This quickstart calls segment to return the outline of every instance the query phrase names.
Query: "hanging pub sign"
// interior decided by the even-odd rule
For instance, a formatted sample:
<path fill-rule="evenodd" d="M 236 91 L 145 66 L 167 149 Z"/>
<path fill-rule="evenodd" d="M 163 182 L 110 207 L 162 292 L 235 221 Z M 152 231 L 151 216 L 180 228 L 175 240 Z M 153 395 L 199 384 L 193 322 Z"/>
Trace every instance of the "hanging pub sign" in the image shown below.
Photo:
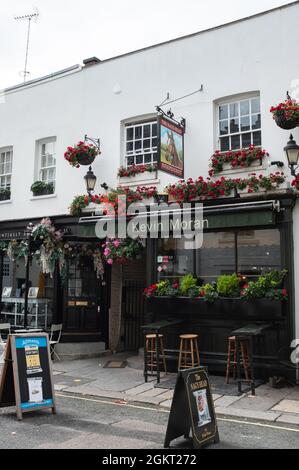
<path fill-rule="evenodd" d="M 44 333 L 34 333 L 36 334 L 10 335 L 9 334 L 4 355 L 4 364 L 0 384 L 0 407 L 16 406 L 17 418 L 21 421 L 23 413 L 51 407 L 53 414 L 56 410 L 55 407 L 53 383 L 48 339 L 48 335 Z"/>
<path fill-rule="evenodd" d="M 164 445 L 165 449 L 169 447 L 171 441 L 182 436 L 189 438 L 191 429 L 193 445 L 196 450 L 210 444 L 219 442 L 219 437 L 212 395 L 209 383 L 208 375 L 204 367 L 200 367 L 179 372 L 177 378 L 167 429 Z"/>
<path fill-rule="evenodd" d="M 180 178 L 184 178 L 184 135 L 185 131 L 184 126 L 176 122 L 164 114 L 158 116 L 158 166 L 160 170 L 176 176 Z"/>

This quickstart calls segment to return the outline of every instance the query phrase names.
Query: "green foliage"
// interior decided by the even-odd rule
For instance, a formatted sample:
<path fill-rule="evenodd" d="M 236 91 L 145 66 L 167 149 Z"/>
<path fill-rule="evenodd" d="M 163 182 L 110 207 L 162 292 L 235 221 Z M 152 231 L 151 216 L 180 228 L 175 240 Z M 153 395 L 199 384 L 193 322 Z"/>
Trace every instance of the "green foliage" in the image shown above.
<path fill-rule="evenodd" d="M 249 282 L 242 292 L 242 296 L 246 298 L 254 299 L 261 298 L 270 298 L 274 299 L 281 296 L 278 292 L 278 288 L 282 286 L 284 280 L 287 274 L 287 270 L 277 271 L 279 270 L 272 270 L 264 275 L 259 277 L 257 281 L 253 281 Z M 286 295 L 283 295 L 284 300 L 285 299 Z"/>
<path fill-rule="evenodd" d="M 211 284 L 206 284 L 200 288 L 200 297 L 201 297 L 206 301 L 212 303 L 218 298 L 218 293 L 216 290 L 215 286 Z"/>
<path fill-rule="evenodd" d="M 79 217 L 81 214 L 83 209 L 86 208 L 89 203 L 89 199 L 88 197 L 83 195 L 78 195 L 80 196 L 76 196 L 73 200 L 70 207 L 70 214 L 73 216 Z"/>
<path fill-rule="evenodd" d="M 224 275 L 220 276 L 217 280 L 217 291 L 220 296 L 229 297 L 238 297 L 240 294 L 240 280 L 236 273 L 231 275 Z"/>
<path fill-rule="evenodd" d="M 52 183 L 48 183 L 41 181 L 35 181 L 31 186 L 31 191 L 32 191 L 34 195 L 49 194 L 53 194 L 54 190 L 54 184 Z"/>
<path fill-rule="evenodd" d="M 180 281 L 180 293 L 183 295 L 189 295 L 189 290 L 193 289 L 196 287 L 197 283 L 197 279 L 192 276 L 194 275 L 190 274 L 186 274 Z"/>
<path fill-rule="evenodd" d="M 6 188 L 0 188 L 0 200 L 9 200 L 11 195 L 11 193 L 10 189 Z"/>

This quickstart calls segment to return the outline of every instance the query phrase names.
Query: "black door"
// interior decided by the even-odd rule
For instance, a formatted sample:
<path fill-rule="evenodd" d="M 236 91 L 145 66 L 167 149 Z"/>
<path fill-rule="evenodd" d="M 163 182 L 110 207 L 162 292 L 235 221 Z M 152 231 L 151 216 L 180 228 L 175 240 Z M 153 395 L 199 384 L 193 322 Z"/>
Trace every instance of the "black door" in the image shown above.
<path fill-rule="evenodd" d="M 87 256 L 83 256 L 78 260 L 69 261 L 68 266 L 67 279 L 65 283 L 64 294 L 64 326 L 63 330 L 66 335 L 74 335 L 82 337 L 82 340 L 91 341 L 97 340 L 106 342 L 107 316 L 107 285 L 102 279 L 98 279 L 94 270 L 92 257 Z"/>

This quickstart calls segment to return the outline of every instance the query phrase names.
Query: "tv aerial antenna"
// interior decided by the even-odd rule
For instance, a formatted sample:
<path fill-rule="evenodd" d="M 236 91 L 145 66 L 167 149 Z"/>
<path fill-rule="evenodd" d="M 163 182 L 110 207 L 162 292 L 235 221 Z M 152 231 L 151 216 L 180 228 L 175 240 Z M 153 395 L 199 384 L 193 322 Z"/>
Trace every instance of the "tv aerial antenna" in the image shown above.
<path fill-rule="evenodd" d="M 27 69 L 28 60 L 29 46 L 31 27 L 31 22 L 33 21 L 37 22 L 39 16 L 39 12 L 37 8 L 36 7 L 34 13 L 27 14 L 22 16 L 17 16 L 13 18 L 16 20 L 23 20 L 28 21 L 27 37 L 26 46 L 25 61 L 24 70 L 20 72 L 21 76 L 23 76 L 25 84 L 27 77 L 30 73 Z"/>

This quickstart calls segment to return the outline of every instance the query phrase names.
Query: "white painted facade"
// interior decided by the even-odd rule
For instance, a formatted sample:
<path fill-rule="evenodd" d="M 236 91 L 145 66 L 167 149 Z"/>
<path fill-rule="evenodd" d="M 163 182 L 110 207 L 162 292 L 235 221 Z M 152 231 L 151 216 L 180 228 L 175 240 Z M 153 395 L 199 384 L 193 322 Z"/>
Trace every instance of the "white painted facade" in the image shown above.
<path fill-rule="evenodd" d="M 299 14 L 299 2 L 240 21 L 85 67 L 79 67 L 67 73 L 8 90 L 0 96 L 0 148 L 13 146 L 12 192 L 11 201 L 0 202 L 0 220 L 5 220 L 58 215 L 68 213 L 68 208 L 74 196 L 85 192 L 84 176 L 87 168 L 74 169 L 62 158 L 66 147 L 84 139 L 84 134 L 101 139 L 101 155 L 92 166 L 98 180 L 96 190 L 101 193 L 100 184 L 105 181 L 111 187 L 118 185 L 117 170 L 124 162 L 124 137 L 123 122 L 155 115 L 155 106 L 161 103 L 169 92 L 171 100 L 199 89 L 203 83 L 203 91 L 172 104 L 171 108 L 176 117 L 183 116 L 186 120 L 185 151 L 185 177 L 207 176 L 209 159 L 218 144 L 216 118 L 217 102 L 225 98 L 246 97 L 248 93 L 260 94 L 262 127 L 262 146 L 270 153 L 272 161 L 279 160 L 285 163 L 284 172 L 290 175 L 283 150 L 290 134 L 276 126 L 269 111 L 270 107 L 285 99 L 287 89 L 293 97 L 299 99 L 299 65 L 296 59 L 299 40 L 298 18 Z M 56 136 L 56 190 L 54 195 L 33 198 L 30 189 L 36 174 L 36 141 Z M 299 209 L 297 204 L 294 214 L 296 308 L 299 313 L 299 244 L 295 243 L 299 238 Z M 161 190 L 167 184 L 178 179 L 159 171 L 157 185 Z M 299 128 L 293 131 L 295 141 L 299 142 Z M 299 314 L 297 312 L 297 337 L 299 337 Z"/>

